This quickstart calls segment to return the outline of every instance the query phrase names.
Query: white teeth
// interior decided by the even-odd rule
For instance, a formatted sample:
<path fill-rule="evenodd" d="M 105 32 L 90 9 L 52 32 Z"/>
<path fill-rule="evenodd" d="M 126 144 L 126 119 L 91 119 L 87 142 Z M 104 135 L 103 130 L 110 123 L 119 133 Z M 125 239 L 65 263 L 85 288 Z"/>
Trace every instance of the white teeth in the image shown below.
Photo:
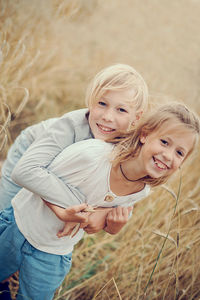
<path fill-rule="evenodd" d="M 167 169 L 167 166 L 161 162 L 156 160 L 154 160 L 156 165 L 161 169 L 164 169 L 162 170 Z"/>
<path fill-rule="evenodd" d="M 103 125 L 98 125 L 98 127 L 102 130 L 107 132 L 111 132 L 115 130 L 114 129 L 102 126 Z"/>

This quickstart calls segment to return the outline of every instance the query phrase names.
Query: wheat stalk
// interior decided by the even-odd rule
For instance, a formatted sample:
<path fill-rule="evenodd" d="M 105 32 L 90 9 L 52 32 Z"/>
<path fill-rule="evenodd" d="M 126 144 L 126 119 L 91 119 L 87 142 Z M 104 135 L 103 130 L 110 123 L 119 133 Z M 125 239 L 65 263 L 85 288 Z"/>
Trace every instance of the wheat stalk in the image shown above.
<path fill-rule="evenodd" d="M 162 252 L 164 248 L 166 242 L 169 238 L 169 234 L 171 226 L 171 222 L 170 220 L 170 225 L 167 233 L 164 240 L 155 262 L 154 266 L 147 283 L 144 290 L 144 294 L 146 295 L 146 292 L 151 281 L 157 265 Z M 180 173 L 179 184 L 178 189 L 177 196 L 175 196 L 175 193 L 170 192 L 170 193 L 176 200 L 176 201 L 173 212 L 171 219 L 172 219 L 175 214 L 179 198 L 180 198 L 181 188 L 182 180 L 181 171 L 180 169 Z M 169 189 L 165 189 L 168 191 L 169 191 Z"/>

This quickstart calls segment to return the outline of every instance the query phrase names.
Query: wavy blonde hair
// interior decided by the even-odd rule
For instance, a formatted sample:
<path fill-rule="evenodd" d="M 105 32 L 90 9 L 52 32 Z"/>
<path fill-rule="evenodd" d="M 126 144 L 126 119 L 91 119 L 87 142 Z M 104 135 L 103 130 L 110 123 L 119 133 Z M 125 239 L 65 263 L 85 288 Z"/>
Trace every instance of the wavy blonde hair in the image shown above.
<path fill-rule="evenodd" d="M 85 101 L 88 108 L 89 108 L 94 104 L 108 91 L 120 91 L 129 89 L 133 88 L 135 92 L 131 100 L 131 104 L 133 104 L 137 112 L 142 111 L 146 111 L 148 106 L 148 96 L 149 98 L 148 88 L 142 76 L 132 67 L 128 65 L 124 64 L 116 64 L 103 69 L 99 72 L 90 83 L 87 89 Z"/>
<path fill-rule="evenodd" d="M 135 128 L 130 131 L 125 133 L 121 133 L 113 139 L 108 141 L 116 144 L 113 152 L 114 154 L 114 159 L 112 159 L 112 163 L 115 165 L 127 160 L 131 157 L 136 157 L 138 156 L 143 144 L 141 143 L 140 139 L 142 135 L 147 135 L 159 130 L 161 126 L 164 126 L 164 123 L 169 122 L 177 121 L 184 125 L 186 129 L 190 130 L 196 137 L 195 142 L 187 156 L 190 155 L 198 141 L 200 133 L 200 121 L 198 116 L 192 111 L 184 105 L 180 103 L 172 102 L 172 103 L 159 106 L 159 107 L 151 112 L 146 114 L 139 122 Z M 155 186 L 165 183 L 170 176 L 164 176 L 158 179 L 152 178 L 149 176 L 139 179 L 143 182 L 152 185 L 150 186 Z"/>

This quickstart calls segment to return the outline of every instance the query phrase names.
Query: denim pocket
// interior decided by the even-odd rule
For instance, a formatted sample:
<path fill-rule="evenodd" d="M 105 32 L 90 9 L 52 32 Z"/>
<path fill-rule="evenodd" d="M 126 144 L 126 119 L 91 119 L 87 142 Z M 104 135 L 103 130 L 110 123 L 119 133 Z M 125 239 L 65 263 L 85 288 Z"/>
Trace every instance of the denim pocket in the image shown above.
<path fill-rule="evenodd" d="M 70 263 L 71 265 L 72 259 L 72 254 L 70 253 L 71 254 L 63 255 L 62 256 L 63 260 L 67 263 Z"/>
<path fill-rule="evenodd" d="M 65 274 L 68 274 L 70 270 L 72 263 L 72 254 L 70 253 L 71 254 L 63 255 L 62 254 L 62 259 L 63 267 L 65 271 Z"/>

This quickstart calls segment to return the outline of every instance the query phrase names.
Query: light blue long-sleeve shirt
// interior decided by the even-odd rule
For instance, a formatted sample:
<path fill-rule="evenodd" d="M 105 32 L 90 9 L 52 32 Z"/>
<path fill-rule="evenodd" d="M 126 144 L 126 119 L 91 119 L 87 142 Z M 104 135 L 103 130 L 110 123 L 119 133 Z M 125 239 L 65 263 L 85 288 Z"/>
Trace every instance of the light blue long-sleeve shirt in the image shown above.
<path fill-rule="evenodd" d="M 61 179 L 47 169 L 48 166 L 63 149 L 76 142 L 92 138 L 92 135 L 86 115 L 88 111 L 87 109 L 80 109 L 66 114 L 52 121 L 52 124 L 45 128 L 41 126 L 35 125 L 27 133 L 27 139 L 35 139 L 35 140 L 22 156 L 13 171 L 11 177 L 14 182 L 32 192 L 54 204 L 64 207 L 66 207 L 66 196 L 67 200 L 68 206 L 78 204 L 85 200 L 85 197 L 77 189 L 65 185 Z M 38 132 L 41 128 L 45 131 L 42 133 Z"/>

